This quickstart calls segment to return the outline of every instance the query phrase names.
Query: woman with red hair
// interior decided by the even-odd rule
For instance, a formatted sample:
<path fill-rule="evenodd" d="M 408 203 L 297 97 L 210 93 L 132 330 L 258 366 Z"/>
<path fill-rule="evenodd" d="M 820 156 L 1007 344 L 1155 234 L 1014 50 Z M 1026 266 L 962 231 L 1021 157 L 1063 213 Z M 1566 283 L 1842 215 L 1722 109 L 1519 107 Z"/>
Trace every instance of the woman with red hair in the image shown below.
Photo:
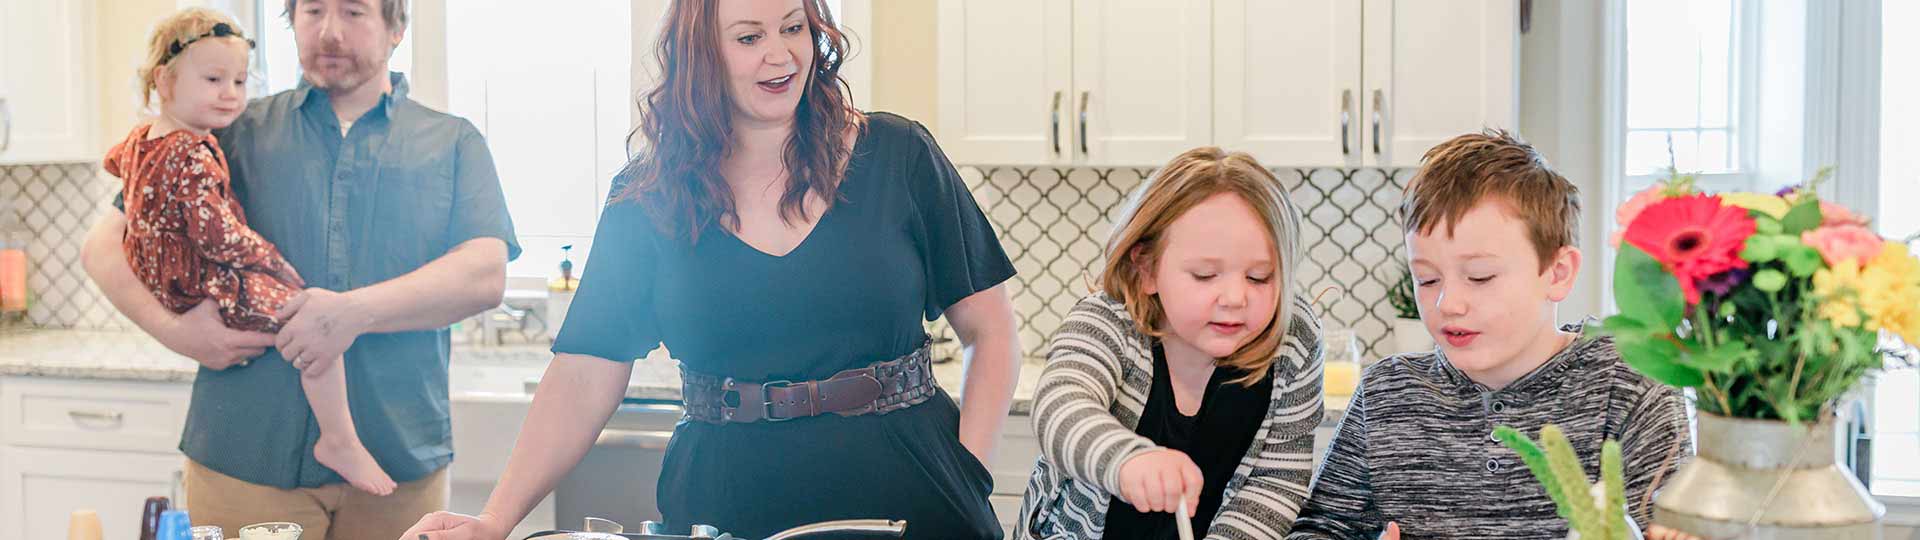
<path fill-rule="evenodd" d="M 1019 354 L 1010 304 L 1001 284 L 1015 272 L 980 209 L 925 127 L 897 115 L 856 111 L 838 72 L 848 44 L 819 0 L 676 0 L 668 10 L 656 53 L 662 78 L 640 103 L 644 149 L 615 180 L 615 193 L 603 212 L 583 278 L 507 469 L 481 515 L 429 514 L 404 538 L 501 539 L 582 458 L 625 393 L 633 360 L 664 344 L 681 363 L 686 417 L 674 431 L 658 486 L 661 515 L 675 533 L 701 523 L 750 539 L 810 522 L 858 518 L 905 519 L 909 538 L 999 538 L 1002 534 L 988 502 L 992 479 L 986 468 L 1011 398 Z M 923 321 L 945 315 L 969 353 L 963 407 L 933 383 Z"/>

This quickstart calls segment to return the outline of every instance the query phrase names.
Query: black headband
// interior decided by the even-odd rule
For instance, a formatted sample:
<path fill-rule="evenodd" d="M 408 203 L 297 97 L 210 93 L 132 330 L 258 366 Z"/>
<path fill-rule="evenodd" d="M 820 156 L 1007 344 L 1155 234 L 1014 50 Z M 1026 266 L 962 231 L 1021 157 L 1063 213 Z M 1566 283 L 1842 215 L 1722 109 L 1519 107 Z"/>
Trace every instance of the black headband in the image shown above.
<path fill-rule="evenodd" d="M 229 24 L 223 22 L 216 24 L 207 32 L 183 41 L 177 40 L 171 43 L 167 54 L 160 63 L 165 64 L 195 42 L 210 37 L 238 37 L 247 43 L 250 50 L 256 45 L 252 39 L 247 38 Z"/>

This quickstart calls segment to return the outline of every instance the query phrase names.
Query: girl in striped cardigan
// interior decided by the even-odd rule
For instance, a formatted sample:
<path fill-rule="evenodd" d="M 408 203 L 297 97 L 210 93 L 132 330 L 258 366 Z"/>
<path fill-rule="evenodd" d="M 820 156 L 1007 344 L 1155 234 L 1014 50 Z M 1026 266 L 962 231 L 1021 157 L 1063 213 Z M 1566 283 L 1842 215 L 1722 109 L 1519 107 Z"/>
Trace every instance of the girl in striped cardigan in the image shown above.
<path fill-rule="evenodd" d="M 1309 493 L 1314 429 L 1323 418 L 1319 324 L 1291 279 L 1300 258 L 1297 212 L 1277 179 L 1249 155 L 1202 147 L 1177 156 L 1136 192 L 1110 238 L 1099 292 L 1080 301 L 1050 340 L 1047 364 L 1034 397 L 1033 420 L 1043 455 L 1031 476 L 1014 538 L 1076 539 L 1173 538 L 1179 506 L 1191 517 L 1191 527 L 1211 539 L 1281 539 Z"/>

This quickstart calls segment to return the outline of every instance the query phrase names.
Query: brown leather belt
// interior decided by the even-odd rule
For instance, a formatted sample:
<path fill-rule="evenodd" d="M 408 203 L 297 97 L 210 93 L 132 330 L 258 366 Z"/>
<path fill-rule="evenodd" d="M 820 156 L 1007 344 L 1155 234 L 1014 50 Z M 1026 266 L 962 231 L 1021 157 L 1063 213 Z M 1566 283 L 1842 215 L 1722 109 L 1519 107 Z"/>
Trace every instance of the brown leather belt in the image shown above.
<path fill-rule="evenodd" d="M 682 367 L 682 398 L 687 417 L 698 421 L 717 424 L 783 421 L 832 413 L 844 416 L 884 414 L 916 405 L 929 399 L 938 389 L 931 372 L 930 343 L 924 341 L 919 348 L 906 356 L 861 368 L 844 370 L 824 380 L 751 382 L 697 373 Z"/>

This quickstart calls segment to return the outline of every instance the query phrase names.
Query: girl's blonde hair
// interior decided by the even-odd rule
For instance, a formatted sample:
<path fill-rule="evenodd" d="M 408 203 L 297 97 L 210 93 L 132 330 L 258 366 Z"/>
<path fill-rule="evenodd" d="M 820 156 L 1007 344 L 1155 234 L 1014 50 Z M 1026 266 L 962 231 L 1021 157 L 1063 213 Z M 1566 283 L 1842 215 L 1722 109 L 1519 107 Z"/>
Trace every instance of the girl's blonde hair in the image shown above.
<path fill-rule="evenodd" d="M 231 37 L 246 40 L 237 22 L 229 16 L 214 10 L 196 7 L 184 9 L 157 23 L 150 37 L 147 57 L 139 71 L 141 103 L 142 107 L 150 106 L 158 86 L 160 70 L 180 54 L 175 44 L 182 48 L 198 39 L 206 38 L 220 24 L 226 24 L 233 32 Z"/>
<path fill-rule="evenodd" d="M 1265 224 L 1276 259 L 1274 316 L 1256 337 L 1229 356 L 1218 360 L 1218 365 L 1238 369 L 1244 374 L 1233 382 L 1249 386 L 1259 381 L 1270 368 L 1294 317 L 1291 298 L 1295 297 L 1294 271 L 1301 258 L 1298 231 L 1299 214 L 1276 177 L 1248 153 L 1226 152 L 1216 147 L 1200 147 L 1176 156 L 1134 193 L 1110 235 L 1100 285 L 1106 294 L 1123 302 L 1140 332 L 1157 337 L 1165 337 L 1166 313 L 1158 298 L 1143 291 L 1165 249 L 1164 235 L 1173 222 L 1206 199 L 1220 193 L 1232 193 L 1246 201 Z"/>

